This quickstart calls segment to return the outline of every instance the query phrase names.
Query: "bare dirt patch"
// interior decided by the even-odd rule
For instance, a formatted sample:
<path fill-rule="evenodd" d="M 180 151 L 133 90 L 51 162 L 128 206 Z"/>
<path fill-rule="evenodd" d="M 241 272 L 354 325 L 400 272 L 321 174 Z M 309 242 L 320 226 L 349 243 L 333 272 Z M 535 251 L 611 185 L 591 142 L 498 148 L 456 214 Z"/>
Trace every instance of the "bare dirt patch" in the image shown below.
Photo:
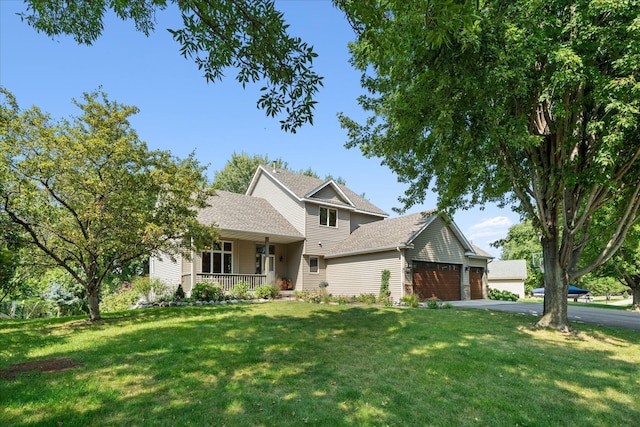
<path fill-rule="evenodd" d="M 11 380 L 15 378 L 20 374 L 29 372 L 50 373 L 61 372 L 81 366 L 80 363 L 70 358 L 53 358 L 51 359 L 47 359 L 21 363 L 17 364 L 5 369 L 0 370 L 0 379 L 4 379 Z"/>

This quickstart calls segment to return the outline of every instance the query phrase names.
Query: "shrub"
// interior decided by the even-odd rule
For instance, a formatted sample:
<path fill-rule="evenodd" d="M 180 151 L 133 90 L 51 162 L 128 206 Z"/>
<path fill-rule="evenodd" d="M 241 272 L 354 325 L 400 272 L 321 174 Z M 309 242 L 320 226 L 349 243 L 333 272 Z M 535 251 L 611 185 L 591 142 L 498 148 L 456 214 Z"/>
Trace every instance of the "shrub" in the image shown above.
<path fill-rule="evenodd" d="M 419 306 L 419 299 L 417 295 L 416 294 L 412 294 L 410 295 L 406 295 L 401 298 L 401 301 L 408 305 L 407 306 L 415 308 Z"/>
<path fill-rule="evenodd" d="M 138 292 L 132 288 L 131 283 L 125 282 L 121 287 L 114 292 L 103 297 L 100 303 L 100 310 L 106 312 L 121 311 L 130 309 L 137 301 L 139 297 Z"/>
<path fill-rule="evenodd" d="M 139 296 L 143 297 L 147 303 L 152 303 L 158 298 L 166 296 L 169 292 L 169 287 L 165 283 L 158 279 L 151 279 L 147 277 L 135 277 L 132 282 L 132 286 Z"/>
<path fill-rule="evenodd" d="M 328 282 L 322 280 L 319 284 L 321 300 L 327 305 L 330 301 L 330 295 L 327 291 L 327 287 L 329 286 Z"/>
<path fill-rule="evenodd" d="M 246 282 L 238 282 L 238 283 L 234 285 L 231 291 L 231 292 L 236 298 L 241 299 L 246 299 L 251 297 L 249 290 L 249 284 Z"/>
<path fill-rule="evenodd" d="M 278 297 L 279 293 L 279 289 L 277 286 L 264 284 L 257 287 L 255 291 L 255 295 L 257 298 L 268 299 L 274 299 Z"/>
<path fill-rule="evenodd" d="M 320 303 L 321 299 L 322 300 L 321 296 L 317 293 L 305 290 L 303 291 L 295 291 L 294 294 L 296 298 L 305 302 L 316 303 Z"/>
<path fill-rule="evenodd" d="M 210 283 L 199 283 L 194 286 L 191 294 L 192 298 L 197 301 L 219 301 L 224 300 L 224 291 L 220 287 Z"/>
<path fill-rule="evenodd" d="M 35 318 L 49 317 L 52 314 L 48 311 L 50 307 L 46 302 L 39 298 L 33 298 L 20 301 L 5 301 L 0 304 L 0 311 L 8 315 L 12 318 L 30 319 Z"/>
<path fill-rule="evenodd" d="M 516 301 L 519 299 L 519 295 L 513 293 L 509 291 L 503 290 L 493 289 L 489 289 L 488 298 L 492 300 L 512 301 Z"/>
<path fill-rule="evenodd" d="M 389 297 L 391 294 L 389 287 L 389 281 L 391 273 L 390 270 L 386 269 L 382 271 L 382 274 L 380 292 L 379 296 L 380 300 L 383 300 Z"/>
<path fill-rule="evenodd" d="M 57 312 L 57 317 L 84 313 L 82 299 L 77 294 L 70 290 L 60 283 L 53 283 L 45 292 L 43 295 L 43 299 L 53 305 Z"/>
<path fill-rule="evenodd" d="M 174 299 L 177 301 L 179 301 L 185 298 L 185 293 L 180 283 L 174 293 Z"/>
<path fill-rule="evenodd" d="M 337 296 L 331 296 L 330 301 L 337 303 L 340 305 L 344 305 L 352 303 L 355 299 L 355 298 L 351 296 L 339 295 Z"/>
<path fill-rule="evenodd" d="M 368 304 L 373 304 L 377 302 L 377 298 L 375 294 L 371 293 L 365 293 L 357 296 L 356 299 L 357 302 L 362 302 Z"/>
<path fill-rule="evenodd" d="M 426 300 L 427 304 L 427 308 L 432 309 L 438 309 L 440 306 L 440 302 L 442 301 L 438 298 L 434 296 L 433 296 Z"/>

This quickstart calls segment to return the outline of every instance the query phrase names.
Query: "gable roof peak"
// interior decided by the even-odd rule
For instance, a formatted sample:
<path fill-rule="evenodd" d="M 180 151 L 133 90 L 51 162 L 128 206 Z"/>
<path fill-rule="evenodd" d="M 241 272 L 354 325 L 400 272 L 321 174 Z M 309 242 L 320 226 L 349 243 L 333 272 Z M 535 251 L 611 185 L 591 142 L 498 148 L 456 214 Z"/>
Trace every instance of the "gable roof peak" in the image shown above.
<path fill-rule="evenodd" d="M 339 184 L 331 178 L 325 180 L 284 169 L 280 169 L 259 165 L 246 193 L 250 196 L 262 173 L 269 177 L 284 190 L 300 201 L 322 203 L 320 199 L 314 200 L 314 196 L 329 186 L 333 188 L 338 198 L 344 199 L 338 204 L 344 206 L 345 208 L 384 218 L 389 216 L 387 213 L 371 203 L 363 197 L 358 195 L 347 187 Z"/>

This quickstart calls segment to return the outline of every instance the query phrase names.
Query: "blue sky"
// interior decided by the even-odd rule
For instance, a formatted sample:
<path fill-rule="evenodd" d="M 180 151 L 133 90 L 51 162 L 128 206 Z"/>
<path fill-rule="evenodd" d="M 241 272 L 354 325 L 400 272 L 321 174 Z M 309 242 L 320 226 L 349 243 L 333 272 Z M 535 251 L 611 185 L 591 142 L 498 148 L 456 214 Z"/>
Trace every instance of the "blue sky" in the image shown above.
<path fill-rule="evenodd" d="M 350 26 L 329 0 L 281 0 L 276 4 L 284 13 L 292 34 L 301 37 L 316 49 L 315 69 L 324 77 L 324 87 L 319 94 L 313 126 L 307 125 L 294 135 L 281 131 L 277 119 L 267 118 L 262 110 L 256 108 L 260 84 L 242 90 L 231 70 L 223 82 L 208 85 L 194 63 L 179 55 L 179 46 L 165 29 L 180 27 L 179 13 L 172 9 L 157 13 L 157 30 L 148 37 L 136 31 L 132 22 L 124 22 L 110 15 L 105 22 L 103 36 L 92 46 L 78 46 L 71 37 L 62 36 L 52 39 L 21 22 L 16 13 L 26 9 L 20 0 L 1 0 L 0 5 L 0 84 L 12 92 L 23 109 L 36 105 L 57 119 L 79 114 L 71 99 L 101 87 L 114 101 L 139 107 L 140 113 L 132 118 L 132 125 L 150 148 L 170 150 L 175 156 L 184 157 L 194 151 L 202 163 L 209 165 L 209 175 L 223 168 L 233 152 L 264 155 L 285 160 L 293 170 L 311 168 L 322 177 L 329 175 L 342 177 L 353 191 L 364 194 L 370 201 L 394 216 L 393 207 L 400 207 L 398 200 L 406 188 L 387 167 L 380 164 L 380 159 L 366 159 L 358 149 L 345 149 L 346 132 L 340 128 L 336 115 L 339 111 L 355 119 L 366 117 L 355 99 L 361 93 L 360 74 L 349 65 L 347 43 L 354 38 Z M 490 242 L 505 236 L 509 226 L 519 222 L 519 216 L 507 209 L 488 206 L 484 210 L 476 209 L 456 213 L 454 220 L 465 235 L 477 245 L 498 257 L 500 251 L 489 246 Z M 435 208 L 436 196 L 429 193 L 424 204 L 411 208 L 410 213 Z"/>

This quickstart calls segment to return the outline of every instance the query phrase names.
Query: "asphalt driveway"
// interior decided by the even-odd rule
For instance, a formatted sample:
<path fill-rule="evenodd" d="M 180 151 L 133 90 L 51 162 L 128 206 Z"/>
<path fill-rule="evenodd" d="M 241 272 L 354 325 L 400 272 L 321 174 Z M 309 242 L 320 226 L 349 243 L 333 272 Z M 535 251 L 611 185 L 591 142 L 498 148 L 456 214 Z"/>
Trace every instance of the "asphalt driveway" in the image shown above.
<path fill-rule="evenodd" d="M 640 330 L 640 313 L 620 310 L 590 307 L 568 306 L 568 317 L 570 322 L 575 323 L 585 323 L 598 325 Z M 541 303 L 512 302 L 508 301 L 485 300 L 470 300 L 466 301 L 449 301 L 454 307 L 484 309 L 532 315 L 540 317 L 542 315 L 543 307 Z"/>

